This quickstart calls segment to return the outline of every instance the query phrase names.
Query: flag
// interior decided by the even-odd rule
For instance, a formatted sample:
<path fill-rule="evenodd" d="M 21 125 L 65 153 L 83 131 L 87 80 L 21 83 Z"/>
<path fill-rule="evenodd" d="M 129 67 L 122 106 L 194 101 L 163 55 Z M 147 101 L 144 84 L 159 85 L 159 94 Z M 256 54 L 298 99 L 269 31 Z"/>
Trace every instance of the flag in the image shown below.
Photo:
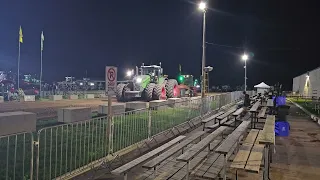
<path fill-rule="evenodd" d="M 19 36 L 19 42 L 22 43 L 23 43 L 23 35 L 21 26 L 20 25 Z"/>
<path fill-rule="evenodd" d="M 42 30 L 41 37 L 41 51 L 43 51 L 44 37 L 43 31 Z"/>

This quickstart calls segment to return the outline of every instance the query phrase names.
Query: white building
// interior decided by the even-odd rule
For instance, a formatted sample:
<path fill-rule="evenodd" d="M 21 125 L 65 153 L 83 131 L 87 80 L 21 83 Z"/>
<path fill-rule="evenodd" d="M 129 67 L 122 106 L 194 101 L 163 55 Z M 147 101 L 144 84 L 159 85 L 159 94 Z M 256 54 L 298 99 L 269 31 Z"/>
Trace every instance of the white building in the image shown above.
<path fill-rule="evenodd" d="M 296 94 L 296 95 L 300 95 L 310 97 L 315 97 L 319 98 L 320 96 L 320 67 L 317 68 L 311 71 L 309 71 L 301 75 L 294 78 L 293 77 L 293 81 L 292 92 Z"/>

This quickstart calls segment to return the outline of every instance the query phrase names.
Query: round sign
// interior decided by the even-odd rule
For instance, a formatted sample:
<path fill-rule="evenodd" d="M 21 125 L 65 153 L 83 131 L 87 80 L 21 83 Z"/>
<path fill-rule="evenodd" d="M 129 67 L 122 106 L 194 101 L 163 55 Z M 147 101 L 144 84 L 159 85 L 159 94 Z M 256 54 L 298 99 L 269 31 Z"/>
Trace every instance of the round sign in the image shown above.
<path fill-rule="evenodd" d="M 115 69 L 114 68 L 110 68 L 109 70 L 108 68 L 107 75 L 108 80 L 112 82 L 113 81 L 115 81 L 116 76 Z"/>

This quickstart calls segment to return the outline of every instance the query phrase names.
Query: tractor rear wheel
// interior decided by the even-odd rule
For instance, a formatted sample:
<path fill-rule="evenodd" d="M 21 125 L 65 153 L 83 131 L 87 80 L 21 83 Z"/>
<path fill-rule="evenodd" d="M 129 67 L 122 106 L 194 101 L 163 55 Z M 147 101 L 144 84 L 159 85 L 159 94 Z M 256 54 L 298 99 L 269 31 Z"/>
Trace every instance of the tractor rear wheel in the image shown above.
<path fill-rule="evenodd" d="M 176 80 L 174 79 L 169 79 L 166 84 L 166 86 L 165 84 L 167 98 L 174 98 L 178 97 L 178 96 L 179 92 L 178 94 L 179 89 L 178 88 L 178 84 Z"/>
<path fill-rule="evenodd" d="M 153 99 L 155 100 L 159 100 L 164 98 L 165 100 L 166 96 L 165 88 L 164 86 L 160 84 L 156 84 L 153 92 Z"/>
<path fill-rule="evenodd" d="M 116 90 L 116 97 L 119 102 L 127 101 L 126 100 L 125 95 L 125 91 L 129 91 L 130 90 L 127 86 L 127 84 L 118 84 Z"/>
<path fill-rule="evenodd" d="M 151 101 L 153 96 L 153 91 L 155 87 L 156 84 L 154 83 L 149 83 L 146 87 L 144 91 L 144 99 L 147 101 Z"/>

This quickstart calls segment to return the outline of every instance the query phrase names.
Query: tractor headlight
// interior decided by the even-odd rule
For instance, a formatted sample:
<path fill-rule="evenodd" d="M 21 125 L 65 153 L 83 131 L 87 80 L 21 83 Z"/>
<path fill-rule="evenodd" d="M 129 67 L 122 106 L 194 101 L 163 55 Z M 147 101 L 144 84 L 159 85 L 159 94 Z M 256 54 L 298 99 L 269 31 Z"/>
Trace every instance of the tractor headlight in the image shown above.
<path fill-rule="evenodd" d="M 142 78 L 137 78 L 136 81 L 137 83 L 141 83 L 142 82 Z"/>

